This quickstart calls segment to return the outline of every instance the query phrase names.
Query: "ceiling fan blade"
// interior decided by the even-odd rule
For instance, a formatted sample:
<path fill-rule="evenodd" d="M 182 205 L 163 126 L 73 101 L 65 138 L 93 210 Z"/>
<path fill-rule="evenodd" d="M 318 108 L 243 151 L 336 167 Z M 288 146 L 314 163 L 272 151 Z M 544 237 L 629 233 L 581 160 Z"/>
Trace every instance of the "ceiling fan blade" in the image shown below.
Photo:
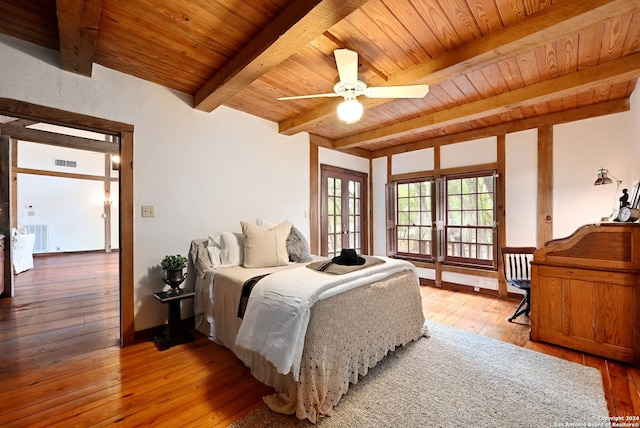
<path fill-rule="evenodd" d="M 279 100 L 290 100 L 303 99 L 312 98 L 331 97 L 335 97 L 339 96 L 335 93 L 325 93 L 321 94 L 315 94 L 305 95 L 293 96 L 276 98 Z"/>
<path fill-rule="evenodd" d="M 423 98 L 429 92 L 429 85 L 425 84 L 418 84 L 416 85 L 388 86 L 372 87 L 367 87 L 363 94 L 369 98 Z"/>
<path fill-rule="evenodd" d="M 334 53 L 339 76 L 341 82 L 346 84 L 355 85 L 358 79 L 358 53 L 347 49 L 336 49 Z"/>

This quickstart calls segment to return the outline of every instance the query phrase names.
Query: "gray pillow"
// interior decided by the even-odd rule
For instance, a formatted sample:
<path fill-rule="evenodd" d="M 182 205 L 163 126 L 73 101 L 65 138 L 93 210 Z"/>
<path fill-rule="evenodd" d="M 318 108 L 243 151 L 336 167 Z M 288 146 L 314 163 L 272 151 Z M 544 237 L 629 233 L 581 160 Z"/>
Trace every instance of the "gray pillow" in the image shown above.
<path fill-rule="evenodd" d="M 209 239 L 195 239 L 191 241 L 189 254 L 190 254 L 196 275 L 201 278 L 204 278 L 207 272 L 213 268 L 212 264 L 209 257 L 208 252 L 206 247 Z"/>
<path fill-rule="evenodd" d="M 308 262 L 312 260 L 310 253 L 310 248 L 308 243 L 306 239 L 302 233 L 294 226 L 292 226 L 291 231 L 288 237 L 287 236 L 286 244 L 289 255 L 289 260 L 292 262 Z"/>

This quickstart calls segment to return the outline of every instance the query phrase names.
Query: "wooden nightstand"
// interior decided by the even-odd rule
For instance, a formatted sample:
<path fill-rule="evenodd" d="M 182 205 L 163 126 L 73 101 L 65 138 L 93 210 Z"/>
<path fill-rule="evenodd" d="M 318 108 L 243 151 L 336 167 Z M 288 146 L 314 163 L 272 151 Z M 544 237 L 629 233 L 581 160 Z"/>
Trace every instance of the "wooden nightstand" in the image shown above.
<path fill-rule="evenodd" d="M 164 304 L 168 304 L 168 317 L 167 330 L 166 334 L 155 337 L 154 342 L 158 349 L 162 351 L 176 345 L 192 341 L 194 340 L 193 336 L 186 330 L 182 324 L 181 315 L 181 300 L 195 297 L 195 292 L 184 290 L 181 294 L 171 295 L 166 292 L 154 293 L 155 298 Z"/>

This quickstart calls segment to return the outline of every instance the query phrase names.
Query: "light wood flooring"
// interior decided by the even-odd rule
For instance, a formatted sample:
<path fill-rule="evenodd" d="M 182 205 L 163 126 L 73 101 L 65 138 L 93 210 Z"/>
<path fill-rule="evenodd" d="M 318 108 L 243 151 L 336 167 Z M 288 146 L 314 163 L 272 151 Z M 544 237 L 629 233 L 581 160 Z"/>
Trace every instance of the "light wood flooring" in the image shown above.
<path fill-rule="evenodd" d="M 7 427 L 99 427 L 113 425 L 125 427 L 141 426 L 168 427 L 223 427 L 261 405 L 261 397 L 272 391 L 255 380 L 232 353 L 197 334 L 196 341 L 159 352 L 151 341 L 142 341 L 124 349 L 118 348 L 118 254 L 91 253 L 74 255 L 35 257 L 35 268 L 16 276 L 17 297 L 0 300 L 0 425 Z M 610 415 L 640 415 L 640 371 L 630 366 L 542 343 L 528 341 L 528 318 L 520 317 L 521 325 L 505 321 L 519 303 L 476 294 L 455 292 L 422 286 L 423 305 L 427 319 L 598 368 L 602 374 Z M 158 302 L 158 310 L 166 309 Z"/>

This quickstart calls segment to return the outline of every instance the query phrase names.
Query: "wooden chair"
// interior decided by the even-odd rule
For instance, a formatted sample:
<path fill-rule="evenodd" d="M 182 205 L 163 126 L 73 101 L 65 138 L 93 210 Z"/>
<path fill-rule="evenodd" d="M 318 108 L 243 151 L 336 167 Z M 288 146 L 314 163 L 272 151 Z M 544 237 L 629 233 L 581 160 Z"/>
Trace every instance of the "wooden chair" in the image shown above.
<path fill-rule="evenodd" d="M 507 320 L 512 323 L 516 318 L 523 314 L 528 316 L 530 311 L 530 299 L 531 269 L 530 264 L 533 258 L 533 254 L 536 249 L 535 247 L 503 247 L 501 249 L 504 277 L 506 282 L 517 288 L 525 291 L 525 294 L 513 315 Z"/>

